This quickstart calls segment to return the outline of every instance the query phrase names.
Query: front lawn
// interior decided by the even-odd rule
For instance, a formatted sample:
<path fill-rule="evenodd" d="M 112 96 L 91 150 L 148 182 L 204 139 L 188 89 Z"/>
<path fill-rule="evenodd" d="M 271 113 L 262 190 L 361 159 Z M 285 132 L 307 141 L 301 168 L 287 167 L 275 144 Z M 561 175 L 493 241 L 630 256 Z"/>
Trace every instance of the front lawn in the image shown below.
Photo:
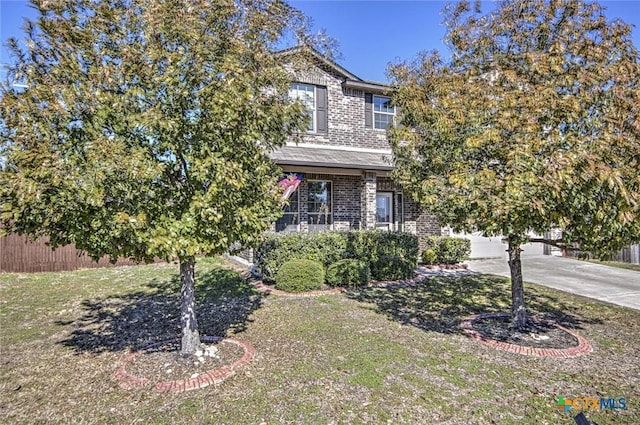
<path fill-rule="evenodd" d="M 526 285 L 530 310 L 553 317 L 565 326 L 576 330 L 591 341 L 595 351 L 587 356 L 569 359 L 527 357 L 492 349 L 461 335 L 458 325 L 467 314 L 507 310 L 510 297 L 507 280 L 496 276 L 436 277 L 414 287 L 367 288 L 339 294 L 304 299 L 261 294 L 248 284 L 221 259 L 198 262 L 198 312 L 202 334 L 235 336 L 256 348 L 255 361 L 219 386 L 178 394 L 157 393 L 149 389 L 123 391 L 111 377 L 127 350 L 178 336 L 178 265 L 166 264 L 41 274 L 0 274 L 0 338 L 1 344 L 0 423 L 163 424 L 395 423 L 438 424 L 573 424 L 571 417 L 555 408 L 558 397 L 626 397 L 628 410 L 587 412 L 588 418 L 600 424 L 632 424 L 640 413 L 640 313 L 533 285 Z"/>

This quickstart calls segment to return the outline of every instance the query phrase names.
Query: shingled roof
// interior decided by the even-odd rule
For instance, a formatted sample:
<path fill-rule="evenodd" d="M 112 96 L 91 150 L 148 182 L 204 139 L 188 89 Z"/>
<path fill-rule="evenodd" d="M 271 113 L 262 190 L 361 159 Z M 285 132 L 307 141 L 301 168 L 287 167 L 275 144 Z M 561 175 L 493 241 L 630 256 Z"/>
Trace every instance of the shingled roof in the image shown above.
<path fill-rule="evenodd" d="M 288 145 L 277 150 L 270 155 L 275 162 L 280 165 L 289 165 L 332 168 L 355 169 L 385 171 L 390 171 L 394 169 L 394 162 L 391 152 L 382 151 L 378 151 L 339 149 L 329 146 L 304 146 Z"/>

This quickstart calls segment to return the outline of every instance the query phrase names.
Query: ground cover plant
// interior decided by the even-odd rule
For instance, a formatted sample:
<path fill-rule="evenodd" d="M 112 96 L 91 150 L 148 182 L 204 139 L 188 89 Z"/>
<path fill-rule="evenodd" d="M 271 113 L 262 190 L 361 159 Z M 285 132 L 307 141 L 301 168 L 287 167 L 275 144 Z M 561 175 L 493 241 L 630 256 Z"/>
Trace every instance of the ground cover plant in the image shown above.
<path fill-rule="evenodd" d="M 147 424 L 418 423 L 477 424 L 570 424 L 574 421 L 555 407 L 558 397 L 627 397 L 628 410 L 586 413 L 599 424 L 632 424 L 640 411 L 640 358 L 640 313 L 526 283 L 530 313 L 549 317 L 589 338 L 595 349 L 590 355 L 572 359 L 526 357 L 489 348 L 462 335 L 458 326 L 463 317 L 478 312 L 509 311 L 508 279 L 492 276 L 434 277 L 415 285 L 359 288 L 340 295 L 292 298 L 261 294 L 226 262 L 216 259 L 197 262 L 197 306 L 202 334 L 234 337 L 255 346 L 256 360 L 221 385 L 181 394 L 159 394 L 149 389 L 122 390 L 110 376 L 129 349 L 176 337 L 180 329 L 179 314 L 174 307 L 180 282 L 174 265 L 167 264 L 55 273 L 21 274 L 0 274 L 0 340 L 3 348 L 0 365 L 0 424 L 104 424 L 143 423 Z"/>

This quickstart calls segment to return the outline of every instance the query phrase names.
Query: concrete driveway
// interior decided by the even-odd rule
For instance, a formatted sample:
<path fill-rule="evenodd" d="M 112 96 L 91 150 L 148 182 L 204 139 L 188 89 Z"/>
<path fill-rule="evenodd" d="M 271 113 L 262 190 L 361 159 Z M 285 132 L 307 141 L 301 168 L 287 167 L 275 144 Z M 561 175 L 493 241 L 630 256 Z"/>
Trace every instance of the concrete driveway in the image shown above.
<path fill-rule="evenodd" d="M 640 310 L 640 272 L 622 269 L 555 256 L 538 255 L 522 258 L 523 277 L 525 282 L 532 282 L 564 291 Z M 486 260 L 471 260 L 467 262 L 471 270 L 483 273 L 489 273 L 509 277 L 510 273 L 506 260 L 500 259 L 490 259 Z"/>

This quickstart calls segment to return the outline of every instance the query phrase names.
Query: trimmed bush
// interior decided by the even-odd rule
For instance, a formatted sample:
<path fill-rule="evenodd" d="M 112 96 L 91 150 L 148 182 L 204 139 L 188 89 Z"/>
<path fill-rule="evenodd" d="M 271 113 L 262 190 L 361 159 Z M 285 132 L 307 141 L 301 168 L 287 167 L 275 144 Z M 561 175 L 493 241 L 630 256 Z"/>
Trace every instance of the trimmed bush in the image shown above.
<path fill-rule="evenodd" d="M 323 287 L 325 276 L 324 266 L 319 262 L 311 260 L 299 259 L 301 260 L 291 260 L 284 263 L 279 269 L 275 277 L 275 287 L 280 290 L 288 292 L 302 292 L 320 289 Z"/>
<path fill-rule="evenodd" d="M 273 282 L 280 267 L 289 260 L 302 259 L 317 261 L 326 266 L 344 258 L 347 245 L 347 237 L 345 232 L 323 232 L 321 233 L 290 233 L 270 235 L 256 248 L 254 261 L 261 274 L 264 281 Z"/>
<path fill-rule="evenodd" d="M 436 264 L 437 264 L 438 258 L 437 254 L 436 253 L 433 249 L 429 248 L 424 250 L 421 257 L 423 264 L 431 265 Z"/>
<path fill-rule="evenodd" d="M 429 237 L 426 241 L 426 245 L 422 260 L 427 264 L 457 264 L 467 259 L 471 251 L 471 241 L 465 238 L 447 237 Z M 427 251 L 433 251 L 436 257 L 434 262 L 425 262 L 425 254 Z M 426 254 L 428 257 L 431 254 Z"/>
<path fill-rule="evenodd" d="M 395 280 L 411 278 L 417 265 L 418 253 L 418 236 L 406 233 L 368 230 L 364 231 L 352 231 L 347 234 L 348 240 L 346 258 L 353 258 L 368 263 L 371 271 L 371 277 L 376 280 Z"/>
<path fill-rule="evenodd" d="M 370 267 L 364 262 L 352 259 L 344 259 L 330 265 L 327 270 L 326 279 L 328 284 L 332 286 L 338 286 L 353 287 L 367 284 L 370 279 Z"/>
<path fill-rule="evenodd" d="M 412 278 L 414 275 L 414 271 L 417 264 L 415 265 L 399 256 L 391 256 L 383 255 L 373 266 L 372 271 L 372 275 L 378 276 L 377 280 L 385 281 L 393 281 Z"/>
<path fill-rule="evenodd" d="M 320 262 L 326 267 L 342 259 L 352 259 L 361 261 L 369 266 L 372 278 L 378 280 L 393 280 L 409 278 L 413 276 L 413 271 L 417 265 L 418 251 L 418 239 L 416 235 L 404 233 L 368 230 L 363 231 L 307 233 L 293 233 L 270 235 L 260 244 L 255 253 L 255 264 L 262 275 L 263 280 L 267 282 L 273 282 L 280 267 L 289 260 L 306 259 Z"/>

